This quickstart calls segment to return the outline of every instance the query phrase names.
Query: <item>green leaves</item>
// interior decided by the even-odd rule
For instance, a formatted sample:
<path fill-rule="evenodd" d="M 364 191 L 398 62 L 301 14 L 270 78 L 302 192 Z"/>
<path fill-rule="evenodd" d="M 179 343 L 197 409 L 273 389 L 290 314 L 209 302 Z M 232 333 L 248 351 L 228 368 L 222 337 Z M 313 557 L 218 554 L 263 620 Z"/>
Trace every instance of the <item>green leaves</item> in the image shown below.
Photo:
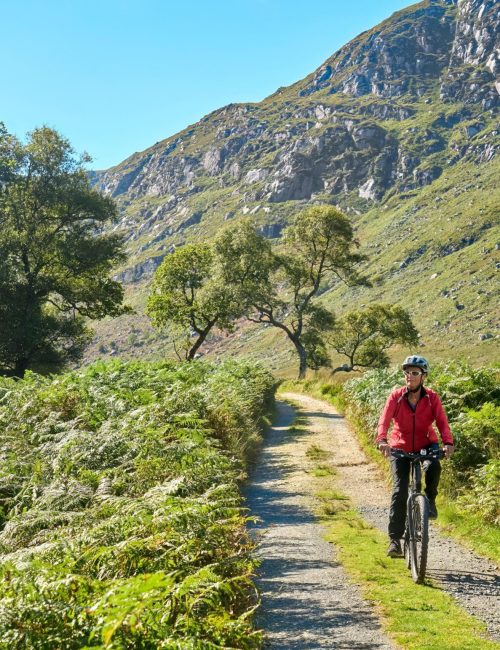
<path fill-rule="evenodd" d="M 340 354 L 348 357 L 349 363 L 334 370 L 352 371 L 357 368 L 389 367 L 389 359 L 386 350 L 397 343 L 410 346 L 418 344 L 418 333 L 413 324 L 410 315 L 402 308 L 396 305 L 374 304 L 363 310 L 350 311 L 339 318 L 332 333 L 328 338 L 330 345 Z"/>
<path fill-rule="evenodd" d="M 353 229 L 347 217 L 333 206 L 324 205 L 307 208 L 296 217 L 294 224 L 285 230 L 284 235 L 285 245 L 293 259 L 300 261 L 308 275 L 309 281 L 313 286 L 327 274 L 332 273 L 341 279 L 355 284 L 366 283 L 356 272 L 356 265 L 366 258 L 354 251 L 358 244 L 354 237 Z"/>
<path fill-rule="evenodd" d="M 272 274 L 279 266 L 279 261 L 271 246 L 270 242 L 257 232 L 254 226 L 251 222 L 244 220 L 234 226 L 223 231 L 217 236 L 214 242 L 214 251 L 216 256 L 218 272 L 222 281 L 226 286 L 230 286 L 236 293 L 237 299 L 246 313 L 254 308 L 254 304 L 272 304 L 276 297 L 277 290 L 272 281 Z"/>
<path fill-rule="evenodd" d="M 247 318 L 256 322 L 268 323 L 284 331 L 294 346 L 300 360 L 299 376 L 303 377 L 308 367 L 316 368 L 329 364 L 324 335 L 333 327 L 335 316 L 314 302 L 319 294 L 339 279 L 354 284 L 366 284 L 366 280 L 357 273 L 356 266 L 365 258 L 355 251 L 357 244 L 349 220 L 333 206 L 313 206 L 298 214 L 292 225 L 285 230 L 282 247 L 277 251 L 272 249 L 270 243 L 257 233 L 249 222 L 243 222 L 221 233 L 215 243 L 215 250 L 218 257 L 222 277 L 227 285 L 234 286 Z"/>
<path fill-rule="evenodd" d="M 69 143 L 54 130 L 45 127 L 32 131 L 25 146 L 0 128 L 0 174 L 3 178 L 0 191 L 0 257 L 2 261 L 0 278 L 0 373 L 22 377 L 28 368 L 44 372 L 55 370 L 80 357 L 90 335 L 82 317 L 97 318 L 124 313 L 127 309 L 122 306 L 123 292 L 121 285 L 108 277 L 113 266 L 124 259 L 121 236 L 102 234 L 101 228 L 116 217 L 116 209 L 112 200 L 91 189 L 83 165 L 85 158 L 77 158 Z"/>
<path fill-rule="evenodd" d="M 156 327 L 178 326 L 185 336 L 186 358 L 192 359 L 214 326 L 231 332 L 236 319 L 244 315 L 253 322 L 269 324 L 285 332 L 298 354 L 300 361 L 300 376 L 304 375 L 308 367 L 317 368 L 330 364 L 324 335 L 334 327 L 334 315 L 314 302 L 319 294 L 340 279 L 351 284 L 368 284 L 355 268 L 366 258 L 356 252 L 357 243 L 349 219 L 333 206 L 325 205 L 310 208 L 297 215 L 292 225 L 285 230 L 282 247 L 277 251 L 246 219 L 222 231 L 211 245 L 188 245 L 166 257 L 155 276 L 152 293 L 148 302 L 148 312 Z"/>
<path fill-rule="evenodd" d="M 148 300 L 147 313 L 156 327 L 163 328 L 171 324 L 178 326 L 185 335 L 185 359 L 192 359 L 214 326 L 227 331 L 231 330 L 235 319 L 241 315 L 242 311 L 234 290 L 223 282 L 218 276 L 212 248 L 207 245 L 192 245 L 184 246 L 165 258 L 155 274 L 152 287 L 152 292 Z M 197 336 L 193 343 L 191 335 Z"/>

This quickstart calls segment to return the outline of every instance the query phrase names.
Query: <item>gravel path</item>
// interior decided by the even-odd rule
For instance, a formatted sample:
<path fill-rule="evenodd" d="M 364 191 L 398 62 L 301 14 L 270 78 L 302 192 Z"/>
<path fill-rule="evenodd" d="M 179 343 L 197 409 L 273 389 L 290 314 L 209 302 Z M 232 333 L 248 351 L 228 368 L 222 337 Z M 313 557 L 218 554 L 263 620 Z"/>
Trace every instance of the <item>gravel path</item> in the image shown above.
<path fill-rule="evenodd" d="M 335 560 L 334 547 L 323 539 L 324 530 L 313 515 L 314 501 L 312 495 L 314 488 L 310 474 L 306 470 L 310 465 L 305 452 L 313 443 L 327 450 L 331 448 L 330 431 L 319 427 L 307 432 L 288 431 L 296 413 L 289 405 L 278 402 L 278 417 L 276 425 L 269 430 L 256 468 L 252 473 L 245 494 L 251 514 L 260 517 L 260 522 L 253 527 L 252 534 L 259 539 L 258 554 L 262 562 L 257 583 L 262 595 L 262 605 L 256 622 L 266 633 L 266 647 L 284 650 L 320 649 L 387 650 L 395 647 L 382 631 L 370 605 L 361 597 L 359 587 L 350 583 L 341 565 Z M 328 423 L 327 429 L 341 421 L 338 415 L 322 414 L 323 420 Z"/>
<path fill-rule="evenodd" d="M 316 434 L 327 433 L 330 438 L 330 445 L 324 449 L 334 449 L 333 464 L 337 467 L 338 487 L 350 497 L 362 515 L 374 526 L 386 533 L 390 493 L 376 466 L 367 461 L 346 421 L 338 416 L 334 408 L 322 401 L 300 394 L 289 393 L 283 396 L 296 403 L 309 422 L 309 428 Z M 435 528 L 431 526 L 430 547 L 428 576 L 437 581 L 448 592 L 471 614 L 485 622 L 491 638 L 500 641 L 500 573 L 493 563 L 476 555 L 450 538 L 444 536 Z M 402 570 L 406 570 L 402 561 Z"/>

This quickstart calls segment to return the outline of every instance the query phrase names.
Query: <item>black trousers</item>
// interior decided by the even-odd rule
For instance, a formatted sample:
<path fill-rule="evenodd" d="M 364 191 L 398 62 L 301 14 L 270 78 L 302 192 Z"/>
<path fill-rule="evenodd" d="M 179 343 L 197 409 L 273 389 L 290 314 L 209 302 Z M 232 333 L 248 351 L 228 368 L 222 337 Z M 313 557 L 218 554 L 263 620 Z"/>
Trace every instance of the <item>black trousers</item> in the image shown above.
<path fill-rule="evenodd" d="M 390 539 L 398 539 L 403 537 L 404 533 L 406 514 L 406 504 L 408 496 L 408 490 L 410 471 L 410 460 L 406 458 L 393 458 L 391 460 L 391 464 L 393 483 L 393 489 L 390 510 L 388 531 Z M 423 464 L 423 473 L 425 476 L 425 493 L 430 500 L 434 500 L 438 493 L 438 487 L 441 471 L 441 466 L 439 460 L 426 460 Z"/>

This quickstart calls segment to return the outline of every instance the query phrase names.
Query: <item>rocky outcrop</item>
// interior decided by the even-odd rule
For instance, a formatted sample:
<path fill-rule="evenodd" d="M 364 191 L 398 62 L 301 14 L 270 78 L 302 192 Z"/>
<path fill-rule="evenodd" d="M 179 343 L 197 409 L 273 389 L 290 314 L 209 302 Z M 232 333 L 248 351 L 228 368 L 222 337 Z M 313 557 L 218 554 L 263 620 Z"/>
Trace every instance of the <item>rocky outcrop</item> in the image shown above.
<path fill-rule="evenodd" d="M 499 77 L 500 69 L 500 14 L 498 0 L 458 0 L 458 14 L 448 70 L 444 76 L 441 88 L 441 96 L 444 101 L 456 101 L 461 100 L 467 103 L 479 103 L 485 109 L 492 109 L 499 105 L 500 83 Z"/>
<path fill-rule="evenodd" d="M 279 238 L 281 235 L 284 225 L 283 223 L 272 223 L 257 227 L 257 231 L 266 238 L 270 239 Z"/>
<path fill-rule="evenodd" d="M 265 198 L 270 202 L 281 202 L 293 200 L 309 199 L 314 191 L 322 189 L 322 185 L 319 176 L 315 171 L 312 157 L 298 151 L 287 151 L 280 155 L 276 165 L 276 170 L 273 175 L 273 180 L 266 185 L 265 192 L 266 190 Z"/>
<path fill-rule="evenodd" d="M 309 96 L 313 93 L 328 87 L 330 93 L 342 93 L 355 97 L 371 94 L 381 98 L 393 98 L 408 94 L 422 95 L 434 79 L 438 78 L 448 63 L 454 28 L 454 11 L 443 2 L 438 3 L 430 2 L 399 13 L 370 32 L 352 41 L 340 50 L 323 66 L 315 73 L 311 81 L 298 92 L 302 96 Z"/>
<path fill-rule="evenodd" d="M 183 230 L 193 225 L 199 224 L 202 218 L 203 214 L 200 210 L 192 214 L 186 219 L 182 221 L 177 227 L 177 231 Z"/>
<path fill-rule="evenodd" d="M 184 235 L 183 231 L 200 223 L 219 223 L 242 215 L 262 214 L 262 233 L 269 237 L 279 236 L 281 219 L 294 210 L 287 202 L 330 201 L 354 212 L 372 202 L 382 201 L 388 192 L 413 190 L 436 181 L 446 167 L 466 158 L 480 164 L 490 161 L 499 152 L 498 135 L 492 128 L 492 116 L 499 102 L 495 82 L 498 71 L 498 0 L 426 0 L 398 13 L 344 46 L 305 80 L 279 91 L 259 104 L 230 104 L 204 117 L 197 124 L 104 172 L 93 172 L 90 177 L 97 189 L 116 198 L 122 211 L 118 228 L 125 234 L 131 254 L 163 254 Z M 142 261 L 124 272 L 126 281 L 136 281 L 153 269 Z"/>
<path fill-rule="evenodd" d="M 155 271 L 160 265 L 166 255 L 158 255 L 150 258 L 143 262 L 138 263 L 126 269 L 115 275 L 113 279 L 117 280 L 126 284 L 133 284 L 144 278 L 151 277 Z"/>

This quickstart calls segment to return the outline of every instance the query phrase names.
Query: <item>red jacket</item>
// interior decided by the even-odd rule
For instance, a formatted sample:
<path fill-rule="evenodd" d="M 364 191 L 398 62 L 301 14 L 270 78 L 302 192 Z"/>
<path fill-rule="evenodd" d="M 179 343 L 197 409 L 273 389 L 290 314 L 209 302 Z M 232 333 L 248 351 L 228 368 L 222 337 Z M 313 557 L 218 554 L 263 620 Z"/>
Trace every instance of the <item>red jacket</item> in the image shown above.
<path fill-rule="evenodd" d="M 414 412 L 409 404 L 407 396 L 408 391 L 406 386 L 393 391 L 388 398 L 378 424 L 378 433 L 376 439 L 377 444 L 387 440 L 387 433 L 392 420 L 394 424 L 391 435 L 388 441 L 391 447 L 403 449 L 408 452 L 418 451 L 432 443 L 438 443 L 438 438 L 436 432 L 432 425 L 435 421 L 443 443 L 453 445 L 453 439 L 447 418 L 439 397 L 434 391 L 422 387 L 421 395 Z"/>

